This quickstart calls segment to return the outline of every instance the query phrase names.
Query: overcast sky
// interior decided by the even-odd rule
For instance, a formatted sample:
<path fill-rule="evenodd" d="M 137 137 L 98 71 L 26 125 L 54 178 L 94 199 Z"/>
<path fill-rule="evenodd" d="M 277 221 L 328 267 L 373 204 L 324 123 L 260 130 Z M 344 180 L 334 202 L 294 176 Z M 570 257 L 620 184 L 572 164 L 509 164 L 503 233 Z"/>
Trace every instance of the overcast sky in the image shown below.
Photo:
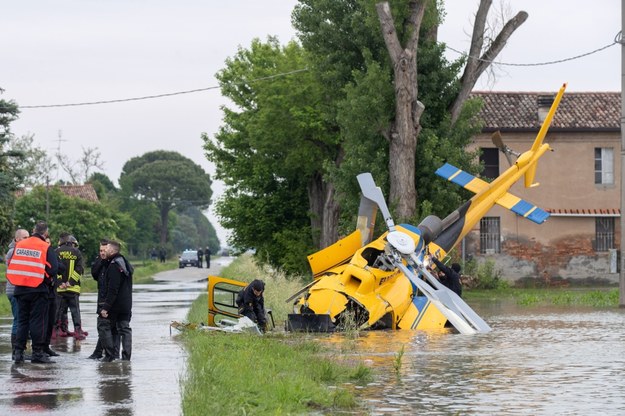
<path fill-rule="evenodd" d="M 235 55 L 238 46 L 248 47 L 252 39 L 276 35 L 283 44 L 296 37 L 289 19 L 295 0 L 231 0 L 223 1 L 191 0 L 176 2 L 161 0 L 56 0 L 4 1 L 0 14 L 1 61 L 0 66 L 0 87 L 6 91 L 1 97 L 25 106 L 90 102 L 148 96 L 217 86 L 214 74 L 224 67 L 225 58 Z M 213 169 L 203 156 L 201 133 L 215 134 L 221 123 L 220 105 L 227 103 L 216 88 L 201 92 L 147 100 L 75 107 L 23 109 L 19 120 L 11 126 L 17 136 L 32 132 L 38 145 L 52 153 L 58 149 L 76 160 L 82 154 L 81 147 L 98 147 L 105 164 L 105 173 L 116 183 L 123 165 L 130 158 L 152 150 L 176 150 L 213 173 Z M 514 64 L 534 64 L 567 59 L 612 44 L 620 28 L 620 1 L 600 0 L 590 3 L 580 0 L 510 0 L 505 7 L 508 18 L 520 10 L 529 12 L 529 18 L 514 34 L 496 61 Z M 496 80 L 483 77 L 475 88 L 482 90 L 530 91 L 556 91 L 564 81 L 569 83 L 569 91 L 621 91 L 620 46 L 614 45 L 592 55 L 558 64 L 534 66 L 498 66 Z M 446 1 L 447 17 L 439 32 L 439 39 L 458 51 L 468 51 L 473 18 L 479 2 L 470 0 Z M 223 244 L 226 233 L 208 213 Z M 455 59 L 458 53 L 448 49 L 448 58 Z M 492 13 L 501 8 L 501 3 L 495 0 Z M 221 193 L 220 186 L 215 184 L 215 197 Z"/>

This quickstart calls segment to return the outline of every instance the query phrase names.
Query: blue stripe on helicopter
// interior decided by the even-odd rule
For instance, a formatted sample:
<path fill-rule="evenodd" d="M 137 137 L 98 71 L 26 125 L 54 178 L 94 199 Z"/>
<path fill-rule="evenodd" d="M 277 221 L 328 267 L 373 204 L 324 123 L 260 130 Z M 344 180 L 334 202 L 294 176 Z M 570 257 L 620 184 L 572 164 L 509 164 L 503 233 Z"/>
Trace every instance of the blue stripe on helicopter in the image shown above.
<path fill-rule="evenodd" d="M 440 176 L 451 181 L 452 182 L 464 187 L 470 182 L 476 178 L 474 176 L 451 165 L 446 162 L 443 166 L 438 169 L 435 173 Z"/>
<path fill-rule="evenodd" d="M 411 224 L 403 223 L 400 226 L 420 236 L 421 236 L 421 232 L 418 228 Z M 419 238 L 419 240 L 415 250 L 415 252 L 420 252 L 423 247 L 423 239 Z"/>
<path fill-rule="evenodd" d="M 541 209 L 530 203 L 526 201 L 521 199 L 518 203 L 511 207 L 510 209 L 517 214 L 526 218 L 538 224 L 540 224 L 546 220 L 549 216 L 549 214 Z"/>

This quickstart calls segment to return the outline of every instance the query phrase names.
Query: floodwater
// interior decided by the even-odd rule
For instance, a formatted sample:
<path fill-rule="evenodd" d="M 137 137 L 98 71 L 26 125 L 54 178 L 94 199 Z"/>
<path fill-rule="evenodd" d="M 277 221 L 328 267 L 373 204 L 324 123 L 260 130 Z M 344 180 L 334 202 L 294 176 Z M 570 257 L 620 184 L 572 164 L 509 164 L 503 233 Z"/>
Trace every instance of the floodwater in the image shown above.
<path fill-rule="evenodd" d="M 181 343 L 175 339 L 176 330 L 170 328 L 171 321 L 183 321 L 193 300 L 206 291 L 206 279 L 209 273 L 216 274 L 220 268 L 231 262 L 231 257 L 214 258 L 209 269 L 188 268 L 159 273 L 156 277 L 158 284 L 134 285 L 132 318 L 133 342 L 132 360 L 104 363 L 86 358 L 93 352 L 97 340 L 95 306 L 95 294 L 83 294 L 80 301 L 83 326 L 90 334 L 84 341 L 76 341 L 72 338 L 61 338 L 53 340 L 52 348 L 62 355 L 54 358 L 55 364 L 33 364 L 28 361 L 17 366 L 11 362 L 10 330 L 12 319 L 0 319 L 0 415 L 38 414 L 71 416 L 76 415 L 181 415 L 181 394 L 179 381 L 184 375 L 186 354 Z"/>
<path fill-rule="evenodd" d="M 461 335 L 445 330 L 438 332 L 403 331 L 379 331 L 363 332 L 355 339 L 342 334 L 311 336 L 330 347 L 340 359 L 366 364 L 372 368 L 375 381 L 365 386 L 351 386 L 368 415 L 411 415 L 419 413 L 430 415 L 625 415 L 625 309 L 610 310 L 525 307 L 503 302 L 470 305 L 494 328 L 489 334 Z M 135 285 L 133 315 L 133 353 L 131 362 L 103 363 L 87 359 L 96 344 L 94 294 L 81 295 L 81 307 L 85 329 L 91 332 L 85 341 L 61 338 L 52 346 L 62 354 L 54 365 L 33 364 L 29 362 L 15 366 L 10 359 L 10 319 L 0 320 L 0 415 L 157 415 L 181 415 L 180 379 L 184 376 L 186 353 L 170 328 L 171 321 L 184 321 L 191 302 L 206 290 L 207 269 L 186 268 L 159 274 L 155 285 Z M 212 275 L 232 260 L 228 257 L 213 260 Z"/>
<path fill-rule="evenodd" d="M 340 356 L 348 360 L 363 361 L 374 370 L 375 382 L 365 386 L 354 386 L 355 392 L 370 415 L 409 415 L 418 413 L 432 415 L 587 415 L 592 414 L 625 415 L 625 309 L 607 310 L 521 307 L 511 303 L 472 305 L 494 330 L 488 334 L 462 335 L 445 331 L 434 333 L 404 331 L 384 331 L 360 333 L 360 337 L 352 340 L 337 334 L 321 340 L 336 348 Z"/>

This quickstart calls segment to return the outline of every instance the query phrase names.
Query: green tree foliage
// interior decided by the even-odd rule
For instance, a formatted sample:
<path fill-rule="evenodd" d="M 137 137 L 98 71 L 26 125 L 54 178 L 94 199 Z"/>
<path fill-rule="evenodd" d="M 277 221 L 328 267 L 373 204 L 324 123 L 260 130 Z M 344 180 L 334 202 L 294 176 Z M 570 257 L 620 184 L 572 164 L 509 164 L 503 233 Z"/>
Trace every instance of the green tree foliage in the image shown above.
<path fill-rule="evenodd" d="M 113 212 L 101 203 L 66 196 L 56 187 L 49 187 L 37 186 L 30 192 L 18 199 L 15 205 L 15 228 L 24 228 L 31 231 L 38 220 L 46 220 L 49 227 L 51 240 L 53 245 L 58 241 L 59 234 L 64 231 L 69 232 L 75 236 L 79 242 L 81 251 L 85 254 L 85 259 L 90 259 L 98 254 L 100 238 L 115 238 L 123 242 L 120 232 L 120 216 Z M 49 206 L 49 215 L 46 219 L 46 202 Z M 122 222 L 129 220 L 122 216 Z"/>
<path fill-rule="evenodd" d="M 188 248 L 197 248 L 201 247 L 203 251 L 208 246 L 212 253 L 217 253 L 221 245 L 214 227 L 200 209 L 196 207 L 189 207 L 178 214 L 176 224 L 173 228 L 172 233 L 172 241 L 175 251 L 181 251 Z"/>
<path fill-rule="evenodd" d="M 159 150 L 146 153 L 142 156 L 130 159 L 124 166 L 120 178 L 120 186 L 126 191 L 125 195 L 131 196 L 153 204 L 157 209 L 160 217 L 159 232 L 160 237 L 159 244 L 164 247 L 167 243 L 169 216 L 171 211 L 175 208 L 182 208 L 192 206 L 207 208 L 212 194 L 210 176 L 197 164 L 177 152 Z"/>
<path fill-rule="evenodd" d="M 394 94 L 390 62 L 375 9 L 375 0 L 300 0 L 293 13 L 293 21 L 305 49 L 311 53 L 321 72 L 320 78 L 332 77 L 335 92 L 329 99 L 337 109 L 336 126 L 341 132 L 343 146 L 346 157 L 340 167 L 330 167 L 329 171 L 341 201 L 343 230 L 352 229 L 359 192 L 355 178 L 359 172 L 370 171 L 388 196 L 389 183 L 388 170 L 388 139 L 385 135 L 394 117 Z M 444 182 L 434 175 L 435 170 L 446 161 L 472 172 L 477 172 L 474 155 L 465 153 L 465 146 L 480 127 L 473 117 L 480 108 L 474 102 L 466 106 L 458 123 L 452 129 L 448 109 L 455 98 L 459 87 L 458 77 L 464 61 L 448 62 L 444 56 L 444 46 L 435 41 L 430 34 L 439 23 L 443 6 L 432 1 L 422 23 L 418 54 L 418 71 L 419 99 L 426 109 L 421 119 L 422 128 L 416 155 L 417 167 L 415 177 L 419 199 L 431 207 L 436 215 L 443 216 L 457 207 L 462 195 L 458 190 L 445 191 Z M 396 0 L 390 2 L 396 22 L 403 22 L 410 12 L 411 0 Z M 402 43 L 410 34 L 407 25 L 397 23 L 396 29 Z M 409 220 L 416 222 L 423 217 L 421 210 L 417 210 L 416 217 Z"/>
<path fill-rule="evenodd" d="M 307 67 L 308 62 L 304 51 L 294 42 L 281 48 L 276 38 L 270 38 L 265 42 L 255 39 L 248 50 L 240 48 L 235 57 L 226 61 L 226 68 L 217 74 L 224 95 L 231 99 L 236 108 L 223 107 L 225 124 L 212 140 L 207 135 L 203 135 L 207 157 L 217 166 L 217 177 L 227 184 L 225 195 L 217 204 L 217 213 L 225 227 L 234 230 L 229 242 L 235 248 L 241 251 L 254 248 L 258 257 L 276 266 L 283 266 L 287 257 L 312 250 L 314 237 L 311 227 L 312 204 L 318 200 L 310 197 L 315 179 L 322 176 L 323 163 L 337 158 L 336 133 L 329 130 L 319 109 L 323 100 L 322 90 L 309 72 L 293 72 Z M 287 233 L 294 239 L 291 244 L 276 244 L 280 233 Z M 293 73 L 287 76 L 272 77 L 281 73 Z"/>
<path fill-rule="evenodd" d="M 11 221 L 14 202 L 15 198 L 14 193 L 21 181 L 20 172 L 12 168 L 11 159 L 21 157 L 18 153 L 12 152 L 9 146 L 9 142 L 12 137 L 10 129 L 10 124 L 18 118 L 19 111 L 16 103 L 11 100 L 0 99 L 0 244 L 5 244 L 9 242 L 13 234 L 13 225 Z"/>
<path fill-rule="evenodd" d="M 100 200 L 107 198 L 112 194 L 117 194 L 118 190 L 108 176 L 100 172 L 96 172 L 91 174 L 86 183 L 90 183 L 94 188 Z"/>

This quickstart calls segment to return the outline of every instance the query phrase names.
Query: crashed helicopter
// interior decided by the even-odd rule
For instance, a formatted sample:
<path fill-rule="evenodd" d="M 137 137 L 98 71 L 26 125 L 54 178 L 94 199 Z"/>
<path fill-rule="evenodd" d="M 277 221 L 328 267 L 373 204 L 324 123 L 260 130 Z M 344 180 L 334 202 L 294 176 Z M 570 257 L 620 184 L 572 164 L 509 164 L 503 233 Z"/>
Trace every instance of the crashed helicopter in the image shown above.
<path fill-rule="evenodd" d="M 526 188 L 537 186 L 534 182 L 538 161 L 551 147 L 543 142 L 566 87 L 565 83 L 560 89 L 530 149 L 520 155 L 503 144 L 500 138 L 494 137 L 493 141 L 510 161 L 510 154 L 517 157 L 516 162 L 498 177 L 489 183 L 446 163 L 437 170 L 436 174 L 474 193 L 473 197 L 442 220 L 435 216 L 428 216 L 418 226 L 394 223 L 381 190 L 376 185 L 370 173 L 361 173 L 357 178 L 362 194 L 356 230 L 350 235 L 308 257 L 314 280 L 287 300 L 294 303 L 294 313 L 288 315 L 287 329 L 294 331 L 333 331 L 354 322 L 359 329 L 418 329 L 429 330 L 451 326 L 462 334 L 486 333 L 491 327 L 456 294 L 441 284 L 428 269 L 428 257 L 433 256 L 442 260 L 496 203 L 539 225 L 548 218 L 549 213 L 507 191 L 522 177 Z M 388 230 L 376 239 L 372 238 L 378 208 L 382 214 Z"/>

